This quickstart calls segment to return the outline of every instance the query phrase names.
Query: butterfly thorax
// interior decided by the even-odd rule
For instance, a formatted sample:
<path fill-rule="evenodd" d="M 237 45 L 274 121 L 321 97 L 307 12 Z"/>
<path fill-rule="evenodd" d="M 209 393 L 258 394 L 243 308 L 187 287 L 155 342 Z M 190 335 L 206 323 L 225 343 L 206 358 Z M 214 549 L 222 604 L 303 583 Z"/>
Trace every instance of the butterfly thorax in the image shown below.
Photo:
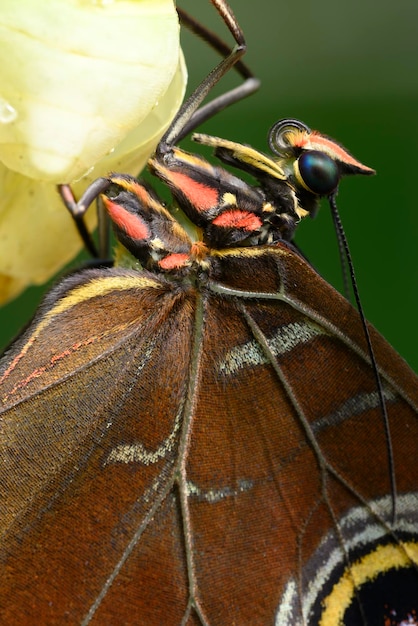
<path fill-rule="evenodd" d="M 303 217 L 315 214 L 321 196 L 334 194 L 341 176 L 348 173 L 368 174 L 374 172 L 357 161 L 335 142 L 292 120 L 285 120 L 275 125 L 270 133 L 270 142 L 274 155 L 268 156 L 246 145 L 206 135 L 194 135 L 196 141 L 214 148 L 216 156 L 222 161 L 251 175 L 256 180 L 256 185 L 250 184 L 218 165 L 213 165 L 201 157 L 187 152 L 177 147 L 160 144 L 155 155 L 149 162 L 149 169 L 168 186 L 180 210 L 191 224 L 194 233 L 190 235 L 148 185 L 128 175 L 114 174 L 110 176 L 111 186 L 101 198 L 113 222 L 118 239 L 145 268 L 157 272 L 183 275 L 193 268 L 199 273 L 209 270 L 211 252 L 234 248 L 253 248 L 292 240 L 298 223 Z"/>

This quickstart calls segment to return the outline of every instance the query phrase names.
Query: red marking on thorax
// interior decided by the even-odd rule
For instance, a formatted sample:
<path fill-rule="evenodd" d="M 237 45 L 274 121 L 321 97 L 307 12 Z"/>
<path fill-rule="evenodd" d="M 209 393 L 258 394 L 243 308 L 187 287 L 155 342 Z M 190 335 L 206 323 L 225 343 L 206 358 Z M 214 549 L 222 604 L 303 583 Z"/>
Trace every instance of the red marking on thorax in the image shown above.
<path fill-rule="evenodd" d="M 229 228 L 239 228 L 251 232 L 255 231 L 261 227 L 262 223 L 260 218 L 252 213 L 246 211 L 234 210 L 230 210 L 224 212 L 213 220 L 213 224 L 217 226 Z"/>
<path fill-rule="evenodd" d="M 217 189 L 199 182 L 194 181 L 189 175 L 176 172 L 167 172 L 166 174 L 175 187 L 181 190 L 198 212 L 203 212 L 217 206 L 218 202 L 219 193 Z"/>
<path fill-rule="evenodd" d="M 158 264 L 161 269 L 168 270 L 178 269 L 186 266 L 190 258 L 188 254 L 184 253 L 173 253 L 168 255 L 164 258 L 160 260 Z"/>
<path fill-rule="evenodd" d="M 118 204 L 103 196 L 103 201 L 111 219 L 116 224 L 123 229 L 128 236 L 135 240 L 148 240 L 151 236 L 150 230 L 144 221 L 137 215 L 133 215 Z"/>

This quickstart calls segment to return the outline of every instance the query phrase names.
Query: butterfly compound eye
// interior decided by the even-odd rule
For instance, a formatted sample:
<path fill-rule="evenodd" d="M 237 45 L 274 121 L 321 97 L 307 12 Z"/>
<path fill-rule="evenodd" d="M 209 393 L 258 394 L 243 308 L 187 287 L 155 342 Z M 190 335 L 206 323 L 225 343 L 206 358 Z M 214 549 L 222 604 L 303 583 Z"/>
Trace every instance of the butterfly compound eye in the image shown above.
<path fill-rule="evenodd" d="M 294 164 L 296 177 L 298 181 L 304 188 L 317 195 L 323 196 L 329 194 L 337 188 L 340 179 L 340 175 L 337 163 L 329 156 L 319 151 L 308 151 L 301 154 L 301 155 Z"/>

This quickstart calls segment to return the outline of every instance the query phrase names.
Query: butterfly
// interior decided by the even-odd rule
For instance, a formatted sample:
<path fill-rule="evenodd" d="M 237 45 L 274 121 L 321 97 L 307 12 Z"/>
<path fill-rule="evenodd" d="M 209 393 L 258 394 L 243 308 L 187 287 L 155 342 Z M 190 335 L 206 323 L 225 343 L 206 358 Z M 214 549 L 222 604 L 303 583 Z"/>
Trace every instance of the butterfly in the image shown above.
<path fill-rule="evenodd" d="M 397 624 L 415 616 L 418 607 L 417 380 L 415 374 L 378 333 L 369 327 L 372 353 L 358 312 L 315 272 L 291 241 L 299 220 L 315 212 L 323 195 L 333 200 L 342 175 L 373 173 L 336 142 L 292 118 L 279 121 L 270 131 L 271 156 L 229 140 L 197 133 L 195 141 L 213 148 L 218 159 L 255 179 L 256 185 L 175 145 L 215 80 L 211 74 L 184 105 L 150 160 L 149 169 L 169 187 L 181 211 L 171 213 L 147 183 L 115 172 L 95 186 L 118 238 L 135 259 L 131 267 L 87 269 L 65 279 L 47 296 L 30 326 L 2 360 L 0 370 L 1 469 L 0 617 L 6 624 L 241 624 L 312 625 Z M 244 49 L 238 27 L 226 2 L 216 1 L 238 39 L 238 47 L 213 70 L 218 78 L 238 60 Z"/>

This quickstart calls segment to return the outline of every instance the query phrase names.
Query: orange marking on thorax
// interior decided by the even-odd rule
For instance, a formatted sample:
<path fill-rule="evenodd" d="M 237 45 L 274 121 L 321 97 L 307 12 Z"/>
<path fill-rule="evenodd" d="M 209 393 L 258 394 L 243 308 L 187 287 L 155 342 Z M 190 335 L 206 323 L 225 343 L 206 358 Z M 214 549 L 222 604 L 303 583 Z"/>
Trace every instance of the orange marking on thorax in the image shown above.
<path fill-rule="evenodd" d="M 231 228 L 239 228 L 251 232 L 256 230 L 261 227 L 262 223 L 260 218 L 252 213 L 246 211 L 234 210 L 230 210 L 224 212 L 213 220 L 213 224 L 217 226 Z"/>
<path fill-rule="evenodd" d="M 202 212 L 212 208 L 216 207 L 218 203 L 219 193 L 217 189 L 199 182 L 194 181 L 189 175 L 176 172 L 167 171 L 165 174 L 174 185 L 176 188 L 181 189 L 182 192 L 196 209 L 197 211 Z"/>
<path fill-rule="evenodd" d="M 111 201 L 109 198 L 103 197 L 103 202 L 108 213 L 113 222 L 124 230 L 127 235 L 136 240 L 146 240 L 151 237 L 151 233 L 145 222 L 137 215 L 132 214 L 120 205 Z"/>
<path fill-rule="evenodd" d="M 201 260 L 206 257 L 209 253 L 209 249 L 207 245 L 202 241 L 197 241 L 192 244 L 191 249 L 190 256 L 198 260 Z"/>
<path fill-rule="evenodd" d="M 179 269 L 186 266 L 189 262 L 190 258 L 189 254 L 185 253 L 173 253 L 168 255 L 164 258 L 160 260 L 158 264 L 161 269 L 168 270 Z"/>

